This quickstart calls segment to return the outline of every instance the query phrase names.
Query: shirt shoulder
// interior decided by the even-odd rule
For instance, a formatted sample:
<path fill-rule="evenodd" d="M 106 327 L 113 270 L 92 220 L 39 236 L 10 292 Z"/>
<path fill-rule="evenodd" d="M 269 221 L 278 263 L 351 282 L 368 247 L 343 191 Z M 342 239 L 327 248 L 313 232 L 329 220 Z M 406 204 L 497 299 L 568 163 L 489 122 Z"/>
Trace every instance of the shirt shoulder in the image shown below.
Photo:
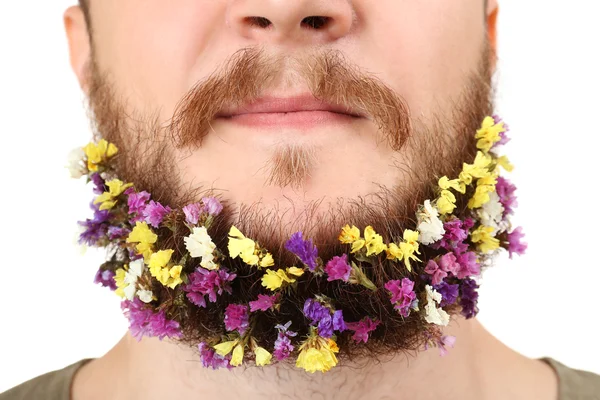
<path fill-rule="evenodd" d="M 49 372 L 27 381 L 7 391 L 0 394 L 0 400 L 27 400 L 34 399 L 57 400 L 70 400 L 70 391 L 72 380 L 77 370 L 92 359 L 83 359 L 62 369 Z"/>
<path fill-rule="evenodd" d="M 549 364 L 555 371 L 558 377 L 559 385 L 559 400 L 600 400 L 600 375 L 585 371 L 570 368 L 559 362 L 551 358 L 543 358 L 542 360 Z"/>

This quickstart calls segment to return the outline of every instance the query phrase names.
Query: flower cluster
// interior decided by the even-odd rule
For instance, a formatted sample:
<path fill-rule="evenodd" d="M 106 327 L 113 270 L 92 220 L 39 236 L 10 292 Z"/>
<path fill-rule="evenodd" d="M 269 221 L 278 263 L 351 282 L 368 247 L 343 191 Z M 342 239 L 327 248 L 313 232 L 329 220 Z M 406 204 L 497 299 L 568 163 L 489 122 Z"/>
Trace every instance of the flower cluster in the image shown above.
<path fill-rule="evenodd" d="M 526 251 L 521 228 L 513 229 L 510 219 L 516 206 L 515 187 L 499 173 L 501 169 L 510 171 L 512 166 L 506 157 L 498 155 L 498 148 L 508 140 L 504 123 L 498 117 L 486 117 L 475 136 L 478 151 L 472 164 L 465 163 L 457 177 L 442 176 L 437 180 L 437 197 L 425 200 L 415 213 L 415 224 L 395 237 L 385 238 L 371 226 L 361 228 L 351 225 L 343 226 L 337 240 L 348 250 L 323 261 L 315 243 L 302 232 L 295 232 L 282 246 L 297 258 L 297 265 L 278 265 L 268 250 L 233 226 L 229 229 L 226 249 L 219 248 L 211 236 L 211 227 L 224 209 L 217 197 L 207 197 L 178 209 L 152 199 L 150 194 L 116 178 L 111 163 L 119 149 L 102 139 L 73 152 L 70 169 L 74 177 L 86 176 L 94 186 L 93 217 L 81 223 L 80 244 L 111 248 L 110 257 L 97 272 L 94 281 L 110 289 L 123 298 L 122 307 L 134 337 L 153 336 L 175 340 L 182 337 L 181 324 L 186 314 L 207 312 L 218 316 L 223 332 L 198 344 L 200 360 L 205 367 L 231 369 L 251 360 L 260 367 L 295 356 L 296 366 L 310 373 L 327 371 L 337 365 L 339 336 L 351 338 L 354 344 L 367 343 L 380 327 L 382 315 L 363 315 L 346 322 L 342 309 L 336 309 L 336 300 L 319 293 L 305 299 L 302 310 L 305 326 L 292 326 L 292 321 L 283 318 L 282 306 L 290 296 L 297 296 L 297 288 L 310 280 L 359 293 L 390 298 L 387 313 L 395 318 L 418 321 L 428 326 L 422 338 L 425 348 L 437 347 L 443 356 L 454 344 L 456 338 L 442 334 L 454 313 L 472 319 L 478 312 L 478 279 L 483 265 L 502 247 L 512 256 Z M 271 327 L 275 342 L 267 345 L 255 336 L 256 321 L 267 317 L 280 322 Z M 233 301 L 240 279 L 252 279 L 251 286 L 262 291 L 250 302 Z M 372 272 L 374 265 L 385 271 L 394 271 L 400 279 L 375 280 Z M 460 198 L 467 204 L 467 212 L 458 217 L 455 213 Z M 162 232 L 170 232 L 169 241 Z"/>

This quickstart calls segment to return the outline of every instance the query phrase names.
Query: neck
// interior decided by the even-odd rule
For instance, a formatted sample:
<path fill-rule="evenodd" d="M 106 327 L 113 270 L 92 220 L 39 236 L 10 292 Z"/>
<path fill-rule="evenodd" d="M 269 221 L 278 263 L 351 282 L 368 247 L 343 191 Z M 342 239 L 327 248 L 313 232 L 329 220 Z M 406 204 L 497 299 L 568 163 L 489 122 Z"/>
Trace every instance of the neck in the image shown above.
<path fill-rule="evenodd" d="M 216 371 L 202 367 L 196 352 L 186 347 L 153 338 L 145 338 L 139 343 L 128 334 L 106 355 L 90 363 L 77 374 L 73 386 L 73 400 L 79 400 L 91 398 L 142 399 L 176 398 L 182 400 L 197 399 L 200 393 L 203 398 L 236 399 L 256 399 L 275 398 L 298 399 L 314 398 L 333 399 L 392 398 L 414 400 L 436 398 L 469 400 L 474 399 L 499 398 L 498 394 L 507 392 L 507 383 L 519 378 L 528 382 L 539 381 L 540 375 L 548 380 L 553 378 L 550 372 L 539 363 L 521 356 L 504 346 L 487 332 L 476 319 L 469 320 L 457 319 L 447 329 L 447 334 L 457 336 L 456 346 L 444 357 L 440 357 L 439 350 L 434 348 L 414 354 L 394 356 L 377 363 L 356 362 L 339 366 L 324 374 L 310 374 L 286 365 L 273 365 L 266 368 L 252 368 Z"/>

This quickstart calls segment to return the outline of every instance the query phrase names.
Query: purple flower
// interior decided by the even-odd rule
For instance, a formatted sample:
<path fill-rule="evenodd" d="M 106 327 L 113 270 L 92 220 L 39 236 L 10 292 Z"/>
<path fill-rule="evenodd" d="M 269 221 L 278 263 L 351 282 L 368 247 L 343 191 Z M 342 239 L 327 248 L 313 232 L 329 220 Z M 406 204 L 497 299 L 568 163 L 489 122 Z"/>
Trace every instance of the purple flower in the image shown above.
<path fill-rule="evenodd" d="M 316 260 L 318 256 L 318 251 L 316 247 L 311 240 L 313 239 L 305 240 L 304 241 L 302 232 L 295 232 L 291 237 L 285 244 L 285 248 L 289 251 L 293 253 L 308 267 L 311 272 L 315 270 L 316 266 Z"/>
<path fill-rule="evenodd" d="M 185 216 L 186 222 L 191 225 L 196 225 L 198 222 L 201 211 L 201 207 L 202 207 L 200 203 L 192 203 L 194 204 L 189 204 L 183 207 L 183 211 Z"/>
<path fill-rule="evenodd" d="M 189 283 L 183 288 L 187 293 L 187 298 L 194 304 L 200 307 L 206 307 L 206 301 L 205 296 L 208 295 L 208 300 L 213 303 L 217 301 L 217 295 L 221 295 L 224 291 L 231 294 L 231 289 L 230 282 L 236 278 L 236 274 L 230 274 L 226 268 L 210 271 L 203 268 L 197 268 L 193 273 L 189 275 Z"/>
<path fill-rule="evenodd" d="M 505 134 L 510 130 L 509 127 L 505 122 L 504 125 L 504 131 L 500 132 L 500 136 L 501 140 L 494 144 L 495 145 L 491 148 L 495 148 L 499 146 L 504 145 L 510 141 L 510 138 Z M 497 124 L 504 121 L 497 115 L 493 115 L 494 123 Z"/>
<path fill-rule="evenodd" d="M 362 342 L 367 343 L 369 337 L 369 333 L 375 330 L 380 323 L 380 321 L 373 319 L 369 317 L 365 317 L 357 322 L 347 323 L 347 327 L 355 332 L 352 337 L 354 341 L 358 343 Z"/>
<path fill-rule="evenodd" d="M 396 280 L 388 281 L 384 286 L 391 294 L 391 303 L 394 304 L 394 308 L 404 317 L 408 317 L 410 313 L 410 308 L 416 306 L 417 299 L 414 290 L 414 282 L 407 278 L 403 278 L 402 281 Z"/>
<path fill-rule="evenodd" d="M 218 199 L 214 197 L 204 197 L 203 196 L 202 201 L 204 204 L 204 211 L 206 211 L 209 215 L 216 216 L 221 213 L 223 209 L 222 205 Z"/>
<path fill-rule="evenodd" d="M 475 281 L 470 278 L 466 278 L 461 282 L 460 287 L 460 304 L 462 308 L 461 314 L 468 319 L 475 317 L 479 311 L 477 304 L 478 299 L 479 295 L 477 291 L 479 287 Z"/>
<path fill-rule="evenodd" d="M 343 315 L 342 310 L 336 310 L 333 314 L 332 321 L 333 319 L 333 327 L 335 331 L 341 332 L 345 331 L 347 328 L 346 324 L 343 318 Z"/>
<path fill-rule="evenodd" d="M 445 335 L 440 338 L 440 339 L 437 345 L 440 351 L 440 356 L 443 357 L 448 354 L 448 349 L 446 348 L 447 346 L 451 348 L 453 348 L 455 344 L 456 340 L 456 336 Z"/>
<path fill-rule="evenodd" d="M 509 215 L 514 213 L 514 209 L 517 205 L 517 199 L 515 193 L 517 187 L 504 177 L 500 176 L 497 179 L 496 190 L 500 202 L 504 208 L 504 216 Z"/>
<path fill-rule="evenodd" d="M 258 311 L 256 310 L 266 311 L 274 307 L 276 302 L 279 300 L 280 294 L 281 293 L 277 293 L 277 294 L 269 296 L 270 295 L 259 294 L 257 300 L 249 302 L 250 307 L 250 311 L 253 312 Z"/>
<path fill-rule="evenodd" d="M 457 261 L 456 256 L 452 253 L 447 253 L 439 258 L 438 263 L 441 269 L 449 274 L 456 275 L 460 269 L 460 265 Z"/>
<path fill-rule="evenodd" d="M 310 320 L 312 325 L 317 324 L 321 320 L 329 316 L 330 316 L 330 310 L 319 302 L 313 299 L 307 299 L 304 304 L 303 311 L 304 315 Z"/>
<path fill-rule="evenodd" d="M 329 261 L 325 267 L 325 271 L 328 275 L 327 281 L 342 280 L 348 282 L 352 269 L 347 260 L 347 255 L 345 254 L 341 256 L 335 256 Z"/>
<path fill-rule="evenodd" d="M 519 228 L 514 229 L 511 233 L 507 234 L 509 257 L 512 259 L 513 254 L 523 255 L 525 252 L 528 246 L 522 239 L 523 239 L 525 235 L 522 231 L 522 227 L 517 227 Z"/>
<path fill-rule="evenodd" d="M 442 248 L 459 254 L 465 251 L 469 247 L 464 242 L 467 238 L 469 233 L 469 229 L 473 227 L 474 223 L 473 219 L 468 218 L 463 221 L 457 218 L 455 218 L 444 223 L 444 228 L 445 232 L 441 240 L 431 246 L 437 249 Z"/>
<path fill-rule="evenodd" d="M 129 235 L 130 231 L 129 229 L 121 227 L 113 226 L 109 226 L 108 229 L 108 236 L 109 240 L 114 240 L 123 238 Z"/>
<path fill-rule="evenodd" d="M 92 204 L 91 207 L 94 211 L 93 219 L 85 219 L 87 220 L 78 222 L 79 225 L 85 228 L 79 237 L 79 243 L 88 245 L 89 246 L 94 246 L 107 234 L 108 228 L 107 222 L 110 218 L 111 214 L 110 210 L 99 210 L 99 205 Z"/>
<path fill-rule="evenodd" d="M 229 304 L 225 311 L 225 316 L 224 320 L 225 326 L 228 331 L 238 330 L 238 331 L 242 336 L 249 325 L 249 314 L 247 305 L 237 304 Z"/>
<path fill-rule="evenodd" d="M 99 173 L 95 173 L 90 176 L 90 180 L 92 181 L 94 185 L 93 192 L 96 194 L 101 194 L 108 190 L 105 184 L 105 180 L 101 177 Z"/>
<path fill-rule="evenodd" d="M 457 257 L 457 261 L 460 266 L 459 272 L 455 275 L 460 279 L 463 279 L 470 276 L 477 276 L 480 274 L 481 270 L 480 264 L 477 261 L 477 257 L 476 253 L 472 252 L 468 252 L 461 254 Z"/>
<path fill-rule="evenodd" d="M 441 294 L 442 300 L 440 303 L 440 307 L 444 307 L 444 306 L 453 304 L 455 303 L 459 293 L 459 284 L 449 284 L 443 280 L 440 284 L 433 286 L 436 291 Z"/>
<path fill-rule="evenodd" d="M 274 346 L 274 350 L 273 354 L 278 361 L 281 361 L 289 357 L 294 348 L 294 347 L 291 343 L 290 337 L 295 337 L 298 333 L 288 330 L 291 324 L 291 321 L 289 321 L 284 325 L 275 325 L 278 330 L 278 337 L 275 342 Z"/>
<path fill-rule="evenodd" d="M 223 368 L 231 369 L 230 361 L 231 355 L 227 355 L 226 357 L 223 357 L 218 354 L 210 347 L 204 342 L 201 342 L 198 346 L 200 353 L 200 358 L 203 366 L 207 368 L 211 368 L 215 370 Z"/>
<path fill-rule="evenodd" d="M 99 269 L 96 274 L 94 279 L 94 283 L 99 284 L 105 287 L 107 287 L 114 291 L 117 289 L 116 283 L 114 279 L 115 272 L 110 270 L 101 270 Z"/>
<path fill-rule="evenodd" d="M 148 204 L 144 209 L 143 214 L 145 221 L 153 227 L 158 228 L 163 219 L 165 215 L 173 210 L 169 207 L 165 207 L 161 204 L 152 200 Z"/>
<path fill-rule="evenodd" d="M 311 326 L 317 325 L 319 337 L 330 338 L 336 330 L 341 332 L 347 329 L 343 317 L 342 310 L 336 310 L 331 315 L 331 310 L 323 305 L 319 301 L 312 299 L 307 299 L 304 306 L 304 315 L 311 320 Z"/>
<path fill-rule="evenodd" d="M 432 276 L 432 277 L 431 281 L 433 285 L 438 285 L 442 280 L 448 276 L 447 272 L 446 272 L 440 268 L 440 267 L 435 260 L 429 260 L 427 266 L 426 264 L 425 272 L 430 275 Z"/>
<path fill-rule="evenodd" d="M 130 221 L 133 225 L 136 222 L 140 222 L 144 220 L 143 212 L 146 206 L 147 201 L 150 199 L 150 195 L 148 192 L 144 191 L 138 193 L 133 190 L 128 190 L 124 193 L 128 193 L 128 212 L 130 216 L 133 216 Z"/>
<path fill-rule="evenodd" d="M 133 337 L 140 341 L 143 336 L 158 337 L 161 341 L 164 337 L 177 338 L 181 337 L 180 325 L 177 321 L 171 320 L 166 318 L 165 311 L 161 310 L 157 313 L 143 303 L 137 296 L 133 301 L 125 300 L 120 304 L 125 316 L 129 319 L 130 324 L 129 329 Z"/>

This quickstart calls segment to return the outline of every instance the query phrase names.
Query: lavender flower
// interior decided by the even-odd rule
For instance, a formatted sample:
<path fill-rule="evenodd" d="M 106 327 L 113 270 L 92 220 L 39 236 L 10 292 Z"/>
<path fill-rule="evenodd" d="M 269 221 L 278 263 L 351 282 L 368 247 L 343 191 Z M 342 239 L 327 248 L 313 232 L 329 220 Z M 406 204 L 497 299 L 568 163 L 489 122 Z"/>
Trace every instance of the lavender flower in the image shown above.
<path fill-rule="evenodd" d="M 128 236 L 130 232 L 130 230 L 126 228 L 114 226 L 109 226 L 108 229 L 108 236 L 109 240 L 114 240 L 121 239 Z"/>
<path fill-rule="evenodd" d="M 278 361 L 281 361 L 289 357 L 294 348 L 294 347 L 291 343 L 290 337 L 295 337 L 298 333 L 288 330 L 291 324 L 291 321 L 289 321 L 284 325 L 276 325 L 275 328 L 278 329 L 278 337 L 275 342 L 274 346 L 274 350 L 273 354 Z"/>
<path fill-rule="evenodd" d="M 439 285 L 442 280 L 448 276 L 447 272 L 441 269 L 437 262 L 434 260 L 429 260 L 426 266 L 425 271 L 427 274 L 431 275 L 431 283 L 434 285 Z"/>
<path fill-rule="evenodd" d="M 249 314 L 247 305 L 237 304 L 229 304 L 225 311 L 225 316 L 224 321 L 226 329 L 229 331 L 237 330 L 242 336 L 249 325 Z"/>
<path fill-rule="evenodd" d="M 165 215 L 173 210 L 169 207 L 165 207 L 161 204 L 152 200 L 151 200 L 148 205 L 144 208 L 143 215 L 144 218 L 147 223 L 156 228 L 158 228 L 163 219 Z"/>
<path fill-rule="evenodd" d="M 160 310 L 157 314 L 143 303 L 137 296 L 133 301 L 125 300 L 120 304 L 125 316 L 129 319 L 130 324 L 129 329 L 133 337 L 140 341 L 143 336 L 158 337 L 161 341 L 164 337 L 177 338 L 181 337 L 180 324 L 176 321 L 167 319 L 164 310 Z"/>
<path fill-rule="evenodd" d="M 437 249 L 443 248 L 449 251 L 453 251 L 458 254 L 464 252 L 468 247 L 464 242 L 467 238 L 470 230 L 474 225 L 474 220 L 470 218 L 467 218 L 463 221 L 457 218 L 455 218 L 444 223 L 444 228 L 445 232 L 441 240 L 431 246 Z"/>
<path fill-rule="evenodd" d="M 103 270 L 99 269 L 96 274 L 94 279 L 94 283 L 102 285 L 103 287 L 107 287 L 113 291 L 117 289 L 116 283 L 114 279 L 115 272 L 111 270 Z"/>
<path fill-rule="evenodd" d="M 515 194 L 516 188 L 510 181 L 500 175 L 497 179 L 496 190 L 500 202 L 504 208 L 504 216 L 509 215 L 514 213 L 514 209 L 517 205 L 517 199 Z"/>
<path fill-rule="evenodd" d="M 83 232 L 79 235 L 79 243 L 88 245 L 89 246 L 94 246 L 107 234 L 108 228 L 107 222 L 110 218 L 111 214 L 110 210 L 99 210 L 99 206 L 92 203 L 91 207 L 94 211 L 93 219 L 86 219 L 86 221 L 81 221 L 77 223 L 84 228 Z"/>
<path fill-rule="evenodd" d="M 101 194 L 108 190 L 105 184 L 105 180 L 101 177 L 99 173 L 94 173 L 90 176 L 90 180 L 93 182 L 94 186 L 93 191 L 96 194 Z"/>
<path fill-rule="evenodd" d="M 468 319 L 475 317 L 479 311 L 477 304 L 478 299 L 479 295 L 477 291 L 479 287 L 475 281 L 470 278 L 466 278 L 461 282 L 460 287 L 460 304 L 462 308 L 461 314 Z"/>
<path fill-rule="evenodd" d="M 528 246 L 522 239 L 523 239 L 525 235 L 522 231 L 522 227 L 518 227 L 511 232 L 507 236 L 509 256 L 512 259 L 513 254 L 523 255 L 525 252 Z"/>
<path fill-rule="evenodd" d="M 257 300 L 249 302 L 250 307 L 250 311 L 253 312 L 258 311 L 256 310 L 266 311 L 274 307 L 276 302 L 279 300 L 280 294 L 276 293 L 275 295 L 268 296 L 270 295 L 259 294 Z"/>
<path fill-rule="evenodd" d="M 506 135 L 509 130 L 509 126 L 505 123 L 504 124 L 504 131 L 499 134 L 501 139 L 499 140 L 501 141 L 496 142 L 492 148 L 496 149 L 496 147 L 504 145 L 510 141 L 510 138 Z M 493 115 L 492 118 L 494 119 L 494 123 L 497 124 L 503 122 L 501 118 L 497 115 Z"/>
<path fill-rule="evenodd" d="M 365 317 L 357 322 L 347 323 L 347 328 L 354 331 L 353 340 L 358 343 L 362 342 L 367 343 L 369 337 L 369 333 L 375 330 L 380 323 L 380 321 L 373 319 L 369 317 Z"/>
<path fill-rule="evenodd" d="M 330 315 L 330 310 L 319 302 L 313 299 L 307 299 L 304 304 L 303 311 L 304 315 L 311 321 L 311 325 L 317 324 L 321 320 L 325 318 Z"/>
<path fill-rule="evenodd" d="M 203 196 L 202 201 L 204 204 L 204 211 L 208 213 L 209 215 L 216 216 L 220 214 L 222 212 L 223 208 L 222 204 L 220 202 L 217 198 L 213 197 L 204 197 Z"/>
<path fill-rule="evenodd" d="M 195 225 L 198 223 L 200 214 L 201 212 L 201 204 L 199 203 L 193 203 L 187 205 L 183 207 L 182 211 L 184 212 L 185 218 L 187 223 L 191 225 Z"/>
<path fill-rule="evenodd" d="M 296 255 L 309 269 L 312 273 L 315 270 L 318 253 L 317 247 L 313 245 L 312 239 L 304 240 L 302 232 L 295 232 L 291 237 L 285 244 L 285 248 Z"/>
<path fill-rule="evenodd" d="M 325 271 L 328 276 L 327 281 L 342 280 L 348 282 L 352 269 L 347 260 L 347 254 L 341 256 L 335 256 L 329 261 L 325 267 Z"/>
<path fill-rule="evenodd" d="M 480 264 L 478 262 L 476 253 L 472 252 L 466 252 L 457 256 L 457 261 L 460 266 L 458 273 L 456 275 L 459 279 L 463 279 L 470 276 L 477 276 L 480 274 L 481 270 Z"/>
<path fill-rule="evenodd" d="M 144 220 L 143 212 L 150 197 L 149 193 L 145 191 L 140 192 L 136 192 L 132 189 L 128 189 L 125 194 L 128 194 L 128 212 L 131 217 L 130 221 L 133 225 L 136 222 L 140 222 Z"/>
<path fill-rule="evenodd" d="M 396 310 L 405 318 L 409 316 L 410 312 L 410 308 L 415 308 L 417 304 L 416 294 L 414 291 L 414 282 L 407 278 L 403 278 L 402 281 L 396 280 L 389 281 L 383 286 L 391 293 L 391 298 L 390 300 Z"/>
<path fill-rule="evenodd" d="M 231 369 L 230 361 L 231 355 L 227 355 L 226 357 L 223 357 L 218 354 L 209 346 L 205 342 L 201 342 L 198 346 L 200 353 L 200 358 L 204 367 L 211 368 L 215 370 L 223 368 Z"/>
<path fill-rule="evenodd" d="M 304 306 L 304 315 L 310 320 L 312 326 L 317 325 L 319 336 L 326 338 L 333 336 L 334 331 L 342 332 L 347 329 L 343 317 L 342 310 L 336 310 L 331 315 L 331 310 L 323 305 L 319 301 L 312 299 L 307 299 Z"/>
<path fill-rule="evenodd" d="M 449 284 L 445 281 L 443 281 L 439 284 L 434 286 L 433 287 L 435 291 L 441 294 L 442 300 L 439 305 L 441 307 L 448 305 L 454 304 L 458 298 L 459 290 L 459 284 Z"/>
<path fill-rule="evenodd" d="M 194 304 L 200 307 L 206 307 L 206 301 L 205 296 L 208 296 L 208 300 L 213 303 L 217 301 L 217 295 L 221 295 L 224 291 L 231 294 L 231 289 L 230 282 L 236 278 L 236 274 L 230 274 L 226 268 L 210 271 L 203 268 L 197 268 L 193 273 L 189 275 L 189 283 L 184 287 L 184 291 L 187 292 L 187 298 Z"/>

